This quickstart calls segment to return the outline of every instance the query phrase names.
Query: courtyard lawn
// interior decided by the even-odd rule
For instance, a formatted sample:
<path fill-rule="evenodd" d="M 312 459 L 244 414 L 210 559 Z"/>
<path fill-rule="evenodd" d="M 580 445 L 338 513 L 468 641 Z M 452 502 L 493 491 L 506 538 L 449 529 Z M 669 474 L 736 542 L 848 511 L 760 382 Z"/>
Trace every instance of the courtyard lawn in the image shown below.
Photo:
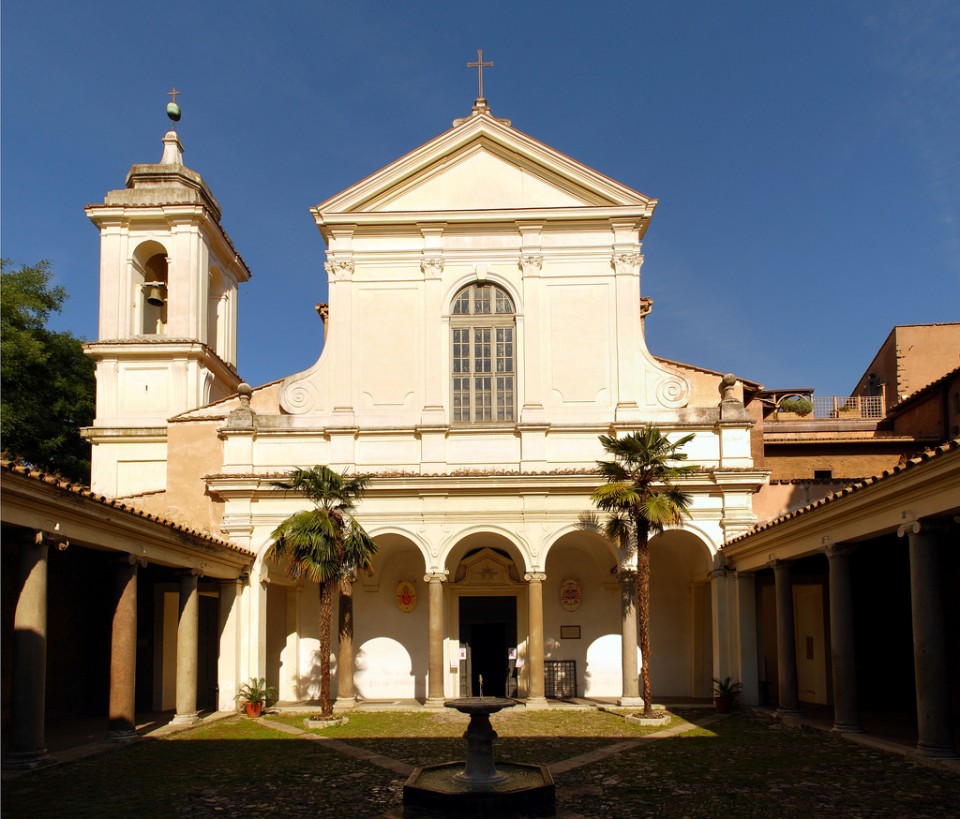
<path fill-rule="evenodd" d="M 763 717 L 737 714 L 670 738 L 644 742 L 641 737 L 652 730 L 631 725 L 614 715 L 590 711 L 519 712 L 495 717 L 498 758 L 556 763 L 594 750 L 620 748 L 604 758 L 556 774 L 558 816 L 808 817 L 830 815 L 869 817 L 941 817 L 957 810 L 960 800 L 960 774 L 915 765 L 898 756 L 864 748 L 824 733 L 785 729 Z M 237 717 L 162 739 L 148 740 L 79 761 L 5 780 L 3 788 L 4 816 L 103 817 L 402 816 L 401 789 L 405 776 L 342 753 L 341 743 L 376 752 L 411 765 L 462 758 L 465 718 L 455 714 L 354 712 L 348 724 L 321 732 L 336 742 L 283 732 L 285 724 L 301 728 L 303 715 L 281 715 L 258 721 Z"/>

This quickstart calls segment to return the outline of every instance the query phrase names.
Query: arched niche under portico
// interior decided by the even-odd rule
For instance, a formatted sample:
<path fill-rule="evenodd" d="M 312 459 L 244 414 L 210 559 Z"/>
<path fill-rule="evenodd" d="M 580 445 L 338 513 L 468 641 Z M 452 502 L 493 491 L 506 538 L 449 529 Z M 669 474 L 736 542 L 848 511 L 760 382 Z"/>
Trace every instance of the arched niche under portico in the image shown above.
<path fill-rule="evenodd" d="M 656 701 L 663 701 L 663 697 L 709 697 L 711 693 L 712 659 L 712 626 L 710 572 L 713 567 L 713 555 L 705 540 L 689 528 L 668 530 L 650 539 L 651 583 L 650 618 L 651 652 L 651 684 Z"/>
<path fill-rule="evenodd" d="M 562 687 L 569 686 L 570 662 L 575 663 L 576 679 L 575 696 L 620 697 L 622 682 L 620 644 L 621 631 L 620 584 L 617 573 L 618 560 L 615 550 L 606 537 L 594 530 L 573 529 L 562 534 L 551 543 L 546 556 L 544 590 L 544 651 L 549 695 L 551 674 L 563 674 Z"/>
<path fill-rule="evenodd" d="M 424 579 L 427 569 L 422 545 L 417 543 L 412 535 L 394 531 L 378 531 L 374 528 L 370 533 L 378 547 L 370 573 L 361 573 L 353 589 L 354 635 L 354 682 L 357 696 L 363 700 L 422 699 L 426 697 L 428 665 L 428 585 Z"/>

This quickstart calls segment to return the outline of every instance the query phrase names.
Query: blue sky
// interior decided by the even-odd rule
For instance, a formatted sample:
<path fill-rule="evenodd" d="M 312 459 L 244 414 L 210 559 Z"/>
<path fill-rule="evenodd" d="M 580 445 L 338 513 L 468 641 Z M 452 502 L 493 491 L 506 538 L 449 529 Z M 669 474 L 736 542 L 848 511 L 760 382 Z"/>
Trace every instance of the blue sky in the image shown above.
<path fill-rule="evenodd" d="M 515 128 L 660 201 L 644 245 L 642 291 L 656 301 L 647 325 L 648 347 L 657 355 L 743 376 L 772 388 L 812 386 L 821 395 L 849 393 L 894 324 L 960 321 L 960 5 L 955 2 L 597 2 L 296 2 L 3 0 L 2 23 L 2 255 L 18 263 L 49 259 L 71 298 L 56 326 L 95 339 L 99 238 L 82 209 L 122 185 L 130 164 L 160 159 L 168 88 L 179 88 L 186 164 L 203 175 L 223 207 L 223 223 L 254 274 L 240 295 L 239 373 L 254 385 L 306 368 L 320 355 L 321 327 L 312 305 L 325 299 L 324 246 L 308 209 L 447 129 L 452 119 L 467 114 L 476 94 L 476 73 L 465 68 L 480 47 L 495 66 L 485 72 L 485 92 L 494 114 L 512 119 Z"/>

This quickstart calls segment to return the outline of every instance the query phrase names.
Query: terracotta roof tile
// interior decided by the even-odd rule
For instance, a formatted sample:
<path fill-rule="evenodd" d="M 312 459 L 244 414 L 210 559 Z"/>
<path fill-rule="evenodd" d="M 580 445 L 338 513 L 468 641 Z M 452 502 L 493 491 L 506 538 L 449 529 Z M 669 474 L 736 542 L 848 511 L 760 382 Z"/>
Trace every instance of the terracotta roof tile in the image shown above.
<path fill-rule="evenodd" d="M 0 463 L 0 467 L 4 470 L 88 499 L 107 507 L 113 508 L 140 518 L 158 523 L 172 530 L 201 540 L 209 544 L 243 554 L 253 556 L 253 552 L 226 540 L 151 513 L 146 512 L 116 499 L 93 492 L 89 487 L 71 481 L 61 475 L 3 459 Z"/>

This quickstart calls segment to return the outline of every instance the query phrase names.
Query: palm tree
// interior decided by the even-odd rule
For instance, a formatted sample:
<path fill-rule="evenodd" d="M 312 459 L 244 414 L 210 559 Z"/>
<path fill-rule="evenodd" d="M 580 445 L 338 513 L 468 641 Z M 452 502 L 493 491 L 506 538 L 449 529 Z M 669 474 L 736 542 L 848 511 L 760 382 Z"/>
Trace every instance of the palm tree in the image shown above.
<path fill-rule="evenodd" d="M 690 496 L 670 482 L 695 470 L 694 466 L 678 464 L 688 456 L 678 450 L 693 438 L 692 433 L 672 443 L 654 424 L 622 437 L 600 436 L 601 444 L 614 460 L 597 462 L 599 473 L 607 481 L 594 491 L 593 500 L 598 508 L 611 513 L 605 527 L 607 535 L 619 544 L 635 544 L 637 565 L 638 633 L 642 660 L 641 673 L 645 716 L 653 713 L 650 680 L 649 602 L 650 578 L 649 538 L 671 525 L 682 525 L 685 516 L 689 516 Z"/>
<path fill-rule="evenodd" d="M 319 584 L 320 599 L 321 715 L 328 718 L 333 712 L 330 690 L 331 623 L 333 594 L 338 585 L 352 582 L 358 570 L 370 568 L 372 556 L 377 552 L 376 544 L 352 515 L 369 482 L 368 477 L 340 474 L 326 466 L 319 465 L 308 469 L 295 469 L 290 472 L 288 479 L 273 484 L 281 488 L 298 492 L 313 503 L 313 509 L 296 512 L 279 524 L 272 534 L 274 541 L 265 555 L 284 564 L 286 573 L 293 579 L 305 577 Z"/>

